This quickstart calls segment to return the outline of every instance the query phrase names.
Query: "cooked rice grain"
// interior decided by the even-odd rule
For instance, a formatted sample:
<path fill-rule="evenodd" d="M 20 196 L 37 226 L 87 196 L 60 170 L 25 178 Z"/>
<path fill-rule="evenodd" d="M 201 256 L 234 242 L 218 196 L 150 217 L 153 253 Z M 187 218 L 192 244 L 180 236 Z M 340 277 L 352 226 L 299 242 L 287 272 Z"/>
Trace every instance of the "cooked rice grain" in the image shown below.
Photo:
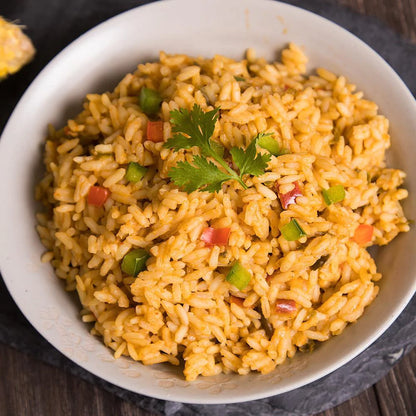
<path fill-rule="evenodd" d="M 291 44 L 282 52 L 282 62 L 269 63 L 248 49 L 246 59 L 239 62 L 219 55 L 209 59 L 161 53 L 159 62 L 140 64 L 135 74 L 127 74 L 112 93 L 88 94 L 82 112 L 60 130 L 50 127 L 45 149 L 46 174 L 35 194 L 44 202 L 46 214 L 38 215 L 40 237 L 47 250 L 41 261 L 51 261 L 58 277 L 66 280 L 67 290 L 77 290 L 82 306 L 83 322 L 94 322 L 93 334 L 102 336 L 104 343 L 113 349 L 115 358 L 126 355 L 145 364 L 169 362 L 178 366 L 183 356 L 185 377 L 189 380 L 230 371 L 245 375 L 251 371 L 269 372 L 312 340 L 323 341 L 342 332 L 348 323 L 355 322 L 376 296 L 379 288 L 373 283 L 381 278 L 371 255 L 351 239 L 358 225 L 364 223 L 374 226 L 373 244 L 387 245 L 398 233 L 410 229 L 399 201 L 407 197 L 407 190 L 400 188 L 405 176 L 402 171 L 385 167 L 385 152 L 390 146 L 388 119 L 377 114 L 377 105 L 365 99 L 345 78 L 320 68 L 315 75 L 305 75 L 307 58 L 298 46 Z M 169 111 L 183 107 L 190 109 L 195 102 L 205 110 L 221 107 L 213 138 L 229 149 L 233 146 L 246 146 L 258 132 L 272 133 L 282 148 L 289 150 L 289 154 L 272 158 L 264 175 L 246 179 L 250 189 L 244 190 L 235 182 L 227 182 L 218 193 L 195 192 L 188 194 L 177 188 L 167 177 L 168 170 L 185 157 L 185 153 L 162 148 L 162 144 L 146 141 L 147 118 L 140 109 L 137 98 L 142 86 L 157 89 L 163 98 L 160 115 L 164 123 L 164 140 L 171 136 Z M 123 256 L 135 247 L 147 248 L 152 255 L 145 271 L 135 278 L 124 275 L 119 267 Z M 241 292 L 226 281 L 227 270 L 238 259 L 253 274 L 249 286 Z M 207 225 L 216 228 L 231 227 L 228 246 L 205 247 L 199 236 Z M 89 206 L 86 200 L 91 185 L 106 186 L 112 194 L 102 209 Z M 278 229 L 295 217 L 308 235 L 297 242 L 287 242 Z M 322 189 L 341 183 L 346 191 L 345 201 L 326 207 L 322 197 Z M 125 180 L 126 166 L 131 160 L 149 168 L 148 174 L 135 185 Z M 296 181 L 301 185 L 302 195 L 284 211 L 281 207 L 274 182 L 282 193 L 291 192 Z M 295 312 L 287 315 L 278 311 L 274 304 L 286 300 L 297 303 Z M 330 256 L 317 271 L 310 267 L 323 256 Z M 231 300 L 231 296 L 242 298 L 240 306 Z"/>

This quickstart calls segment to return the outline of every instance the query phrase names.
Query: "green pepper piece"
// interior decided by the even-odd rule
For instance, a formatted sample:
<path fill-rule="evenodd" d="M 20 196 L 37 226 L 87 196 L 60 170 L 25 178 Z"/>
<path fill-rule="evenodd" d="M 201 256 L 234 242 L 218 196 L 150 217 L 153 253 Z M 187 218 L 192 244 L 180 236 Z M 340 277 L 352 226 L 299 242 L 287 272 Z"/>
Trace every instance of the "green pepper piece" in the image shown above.
<path fill-rule="evenodd" d="M 143 112 L 147 115 L 152 115 L 156 114 L 159 110 L 161 103 L 163 100 L 158 92 L 150 88 L 142 87 L 140 91 L 139 98 L 139 104 Z"/>
<path fill-rule="evenodd" d="M 237 288 L 237 289 L 242 290 L 247 287 L 251 279 L 251 275 L 248 270 L 243 267 L 239 261 L 237 261 L 232 267 L 226 277 L 226 280 Z"/>
<path fill-rule="evenodd" d="M 146 269 L 146 262 L 151 255 L 144 249 L 135 249 L 126 254 L 123 259 L 121 266 L 121 270 L 128 275 L 136 277 L 140 272 Z"/>
<path fill-rule="evenodd" d="M 289 150 L 280 147 L 279 143 L 272 137 L 270 133 L 266 133 L 268 134 L 261 134 L 258 140 L 258 145 L 262 148 L 268 151 L 273 155 L 277 157 L 286 154 L 290 153 Z"/>
<path fill-rule="evenodd" d="M 258 145 L 262 148 L 270 152 L 272 155 L 277 156 L 279 155 L 281 151 L 279 143 L 272 137 L 271 136 L 267 134 L 264 135 L 261 135 L 258 140 Z"/>
<path fill-rule="evenodd" d="M 126 174 L 125 177 L 129 182 L 135 183 L 142 179 L 146 173 L 148 169 L 147 168 L 142 166 L 135 162 L 130 162 L 127 168 Z"/>
<path fill-rule="evenodd" d="M 296 219 L 292 219 L 290 222 L 283 226 L 280 230 L 281 232 L 283 237 L 288 241 L 295 241 L 302 237 L 302 236 L 306 236 L 306 234 L 299 224 Z"/>
<path fill-rule="evenodd" d="M 340 202 L 344 200 L 345 196 L 345 190 L 343 186 L 341 185 L 335 185 L 326 190 L 325 189 L 322 191 L 324 200 L 327 206 L 331 205 L 331 204 Z"/>

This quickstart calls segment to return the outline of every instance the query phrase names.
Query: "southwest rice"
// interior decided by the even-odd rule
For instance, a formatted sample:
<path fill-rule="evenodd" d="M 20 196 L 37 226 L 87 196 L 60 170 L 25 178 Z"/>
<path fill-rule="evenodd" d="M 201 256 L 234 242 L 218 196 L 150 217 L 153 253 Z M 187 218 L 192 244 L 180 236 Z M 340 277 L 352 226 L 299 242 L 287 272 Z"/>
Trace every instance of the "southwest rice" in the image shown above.
<path fill-rule="evenodd" d="M 401 187 L 405 172 L 385 167 L 385 151 L 390 146 L 389 121 L 377 113 L 378 107 L 342 77 L 320 68 L 312 75 L 305 75 L 307 59 L 299 47 L 291 43 L 282 53 L 281 62 L 268 63 L 249 49 L 244 60 L 237 61 L 218 55 L 211 59 L 161 53 L 159 62 L 140 64 L 136 72 L 126 75 L 113 92 L 87 95 L 82 112 L 59 130 L 50 127 L 44 154 L 46 173 L 36 190 L 36 197 L 45 204 L 45 212 L 38 214 L 38 233 L 47 250 L 41 259 L 52 264 L 58 277 L 64 280 L 68 291 L 77 291 L 82 307 L 82 321 L 93 324 L 92 334 L 100 336 L 118 359 L 122 354 L 147 364 L 166 362 L 182 366 L 186 379 L 232 372 L 244 375 L 253 370 L 266 374 L 299 351 L 312 350 L 315 343 L 340 334 L 349 323 L 355 322 L 377 295 L 380 275 L 366 247 L 387 244 L 399 233 L 410 229 L 399 202 L 409 194 Z M 271 133 L 286 154 L 272 156 L 264 174 L 245 178 L 248 190 L 235 181 L 225 182 L 218 193 L 195 191 L 189 194 L 173 183 L 167 175 L 170 169 L 199 151 L 194 148 L 177 151 L 162 146 L 172 136 L 171 111 L 183 108 L 190 110 L 195 103 L 205 111 L 221 108 L 212 139 L 229 150 L 234 146 L 246 148 L 257 133 Z M 149 120 L 140 106 L 137 98 L 143 87 L 156 90 L 163 99 L 157 118 L 163 121 L 163 141 L 147 141 L 146 130 Z M 144 270 L 134 277 L 123 272 L 120 265 L 127 254 L 137 248 L 147 249 L 150 255 Z M 240 290 L 227 281 L 227 274 L 237 260 L 251 275 L 247 288 Z M 228 243 L 224 245 L 207 245 L 200 237 L 207 228 L 230 228 Z M 143 178 L 135 183 L 126 180 L 126 168 L 131 161 L 148 168 Z M 294 219 L 304 232 L 296 241 L 287 241 L 279 230 Z M 343 201 L 327 205 L 322 192 L 340 184 L 346 193 Z M 93 186 L 105 188 L 109 196 L 101 207 L 88 203 L 89 193 Z M 297 185 L 301 192 L 285 210 L 278 196 L 290 193 Z M 372 233 L 366 241 L 355 238 L 360 225 L 371 227 Z"/>

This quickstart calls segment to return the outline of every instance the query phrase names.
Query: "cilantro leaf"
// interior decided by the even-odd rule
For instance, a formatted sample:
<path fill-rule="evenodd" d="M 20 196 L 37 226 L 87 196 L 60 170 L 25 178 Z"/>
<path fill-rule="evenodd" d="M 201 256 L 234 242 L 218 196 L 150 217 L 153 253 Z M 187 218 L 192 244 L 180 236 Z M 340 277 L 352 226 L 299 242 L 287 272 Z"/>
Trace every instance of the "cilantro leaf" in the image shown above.
<path fill-rule="evenodd" d="M 223 146 L 220 144 L 216 142 L 211 139 L 210 141 L 210 145 L 213 150 L 222 158 L 223 158 L 225 150 Z"/>
<path fill-rule="evenodd" d="M 186 162 L 178 162 L 177 165 L 169 170 L 169 175 L 176 185 L 185 189 L 185 191 L 189 193 L 199 189 L 210 192 L 216 192 L 220 190 L 223 183 L 233 178 L 228 174 L 222 171 L 213 163 L 200 156 L 194 156 L 192 163 Z"/>
<path fill-rule="evenodd" d="M 240 176 L 247 174 L 258 176 L 264 173 L 265 169 L 267 168 L 267 164 L 270 160 L 270 155 L 268 154 L 265 155 L 257 154 L 256 148 L 257 142 L 259 138 L 261 133 L 252 140 L 250 144 L 245 150 L 241 148 L 233 147 L 230 151 L 233 160 L 236 165 L 240 171 Z"/>
<path fill-rule="evenodd" d="M 164 146 L 168 148 L 172 148 L 176 150 L 183 148 L 189 148 L 197 145 L 200 149 L 202 154 L 206 156 L 212 156 L 212 150 L 210 139 L 213 134 L 215 128 L 215 124 L 218 118 L 218 108 L 208 112 L 204 112 L 201 107 L 196 104 L 194 104 L 192 111 L 183 108 L 171 111 L 171 122 L 173 126 L 172 130 L 175 134 L 173 138 L 169 139 Z M 189 138 L 183 135 L 186 134 Z"/>
<path fill-rule="evenodd" d="M 194 146 L 189 138 L 188 138 L 181 134 L 176 134 L 175 137 L 168 139 L 164 145 L 164 147 L 169 148 L 171 148 L 177 151 L 181 150 L 182 149 L 188 149 Z"/>
<path fill-rule="evenodd" d="M 173 135 L 163 146 L 176 150 L 187 149 L 194 147 L 199 147 L 200 155 L 194 156 L 192 162 L 180 162 L 174 167 L 169 170 L 168 175 L 176 185 L 183 188 L 188 192 L 192 192 L 198 189 L 202 191 L 215 192 L 219 191 L 223 183 L 230 180 L 236 180 L 244 189 L 248 189 L 242 178 L 244 174 L 259 175 L 263 174 L 271 155 L 257 154 L 256 148 L 257 142 L 261 134 L 256 136 L 246 149 L 234 148 L 230 151 L 234 162 L 239 169 L 239 173 L 232 169 L 224 159 L 224 147 L 212 139 L 218 117 L 219 108 L 206 112 L 195 103 L 191 111 L 182 108 L 178 110 L 170 111 Z M 213 159 L 214 163 L 206 158 Z"/>

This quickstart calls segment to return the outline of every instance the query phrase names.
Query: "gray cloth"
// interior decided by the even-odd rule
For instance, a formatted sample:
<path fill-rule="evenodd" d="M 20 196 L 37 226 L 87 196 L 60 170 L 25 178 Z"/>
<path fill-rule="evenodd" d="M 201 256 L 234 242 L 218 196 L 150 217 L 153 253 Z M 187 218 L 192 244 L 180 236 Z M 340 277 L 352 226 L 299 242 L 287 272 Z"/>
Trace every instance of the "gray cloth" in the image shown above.
<path fill-rule="evenodd" d="M 356 395 L 382 378 L 402 356 L 416 345 L 416 297 L 412 300 L 406 309 L 383 336 L 355 359 L 335 372 L 315 382 L 294 391 L 265 399 L 244 403 L 225 405 L 191 405 L 153 399 L 123 390 L 92 375 L 67 359 L 38 334 L 22 315 L 8 294 L 0 278 L 0 342 L 14 347 L 50 364 L 63 368 L 80 377 L 142 408 L 161 415 L 172 416 L 202 415 L 213 416 L 254 415 L 258 416 L 281 415 L 309 415 L 332 407 Z M 84 32 L 106 19 L 148 1 L 120 0 L 73 0 L 69 3 L 51 0 L 15 0 L 0 5 L 0 14 L 12 20 L 19 20 L 28 27 L 27 32 L 34 42 L 38 52 L 34 61 L 17 74 L 0 83 L 0 128 L 2 128 L 23 92 L 41 69 L 65 46 Z M 359 15 L 332 2 L 321 0 L 296 0 L 287 2 L 310 10 L 339 24 L 362 39 L 374 49 L 396 70 L 412 92 L 416 96 L 416 46 L 398 36 L 375 19 Z"/>

